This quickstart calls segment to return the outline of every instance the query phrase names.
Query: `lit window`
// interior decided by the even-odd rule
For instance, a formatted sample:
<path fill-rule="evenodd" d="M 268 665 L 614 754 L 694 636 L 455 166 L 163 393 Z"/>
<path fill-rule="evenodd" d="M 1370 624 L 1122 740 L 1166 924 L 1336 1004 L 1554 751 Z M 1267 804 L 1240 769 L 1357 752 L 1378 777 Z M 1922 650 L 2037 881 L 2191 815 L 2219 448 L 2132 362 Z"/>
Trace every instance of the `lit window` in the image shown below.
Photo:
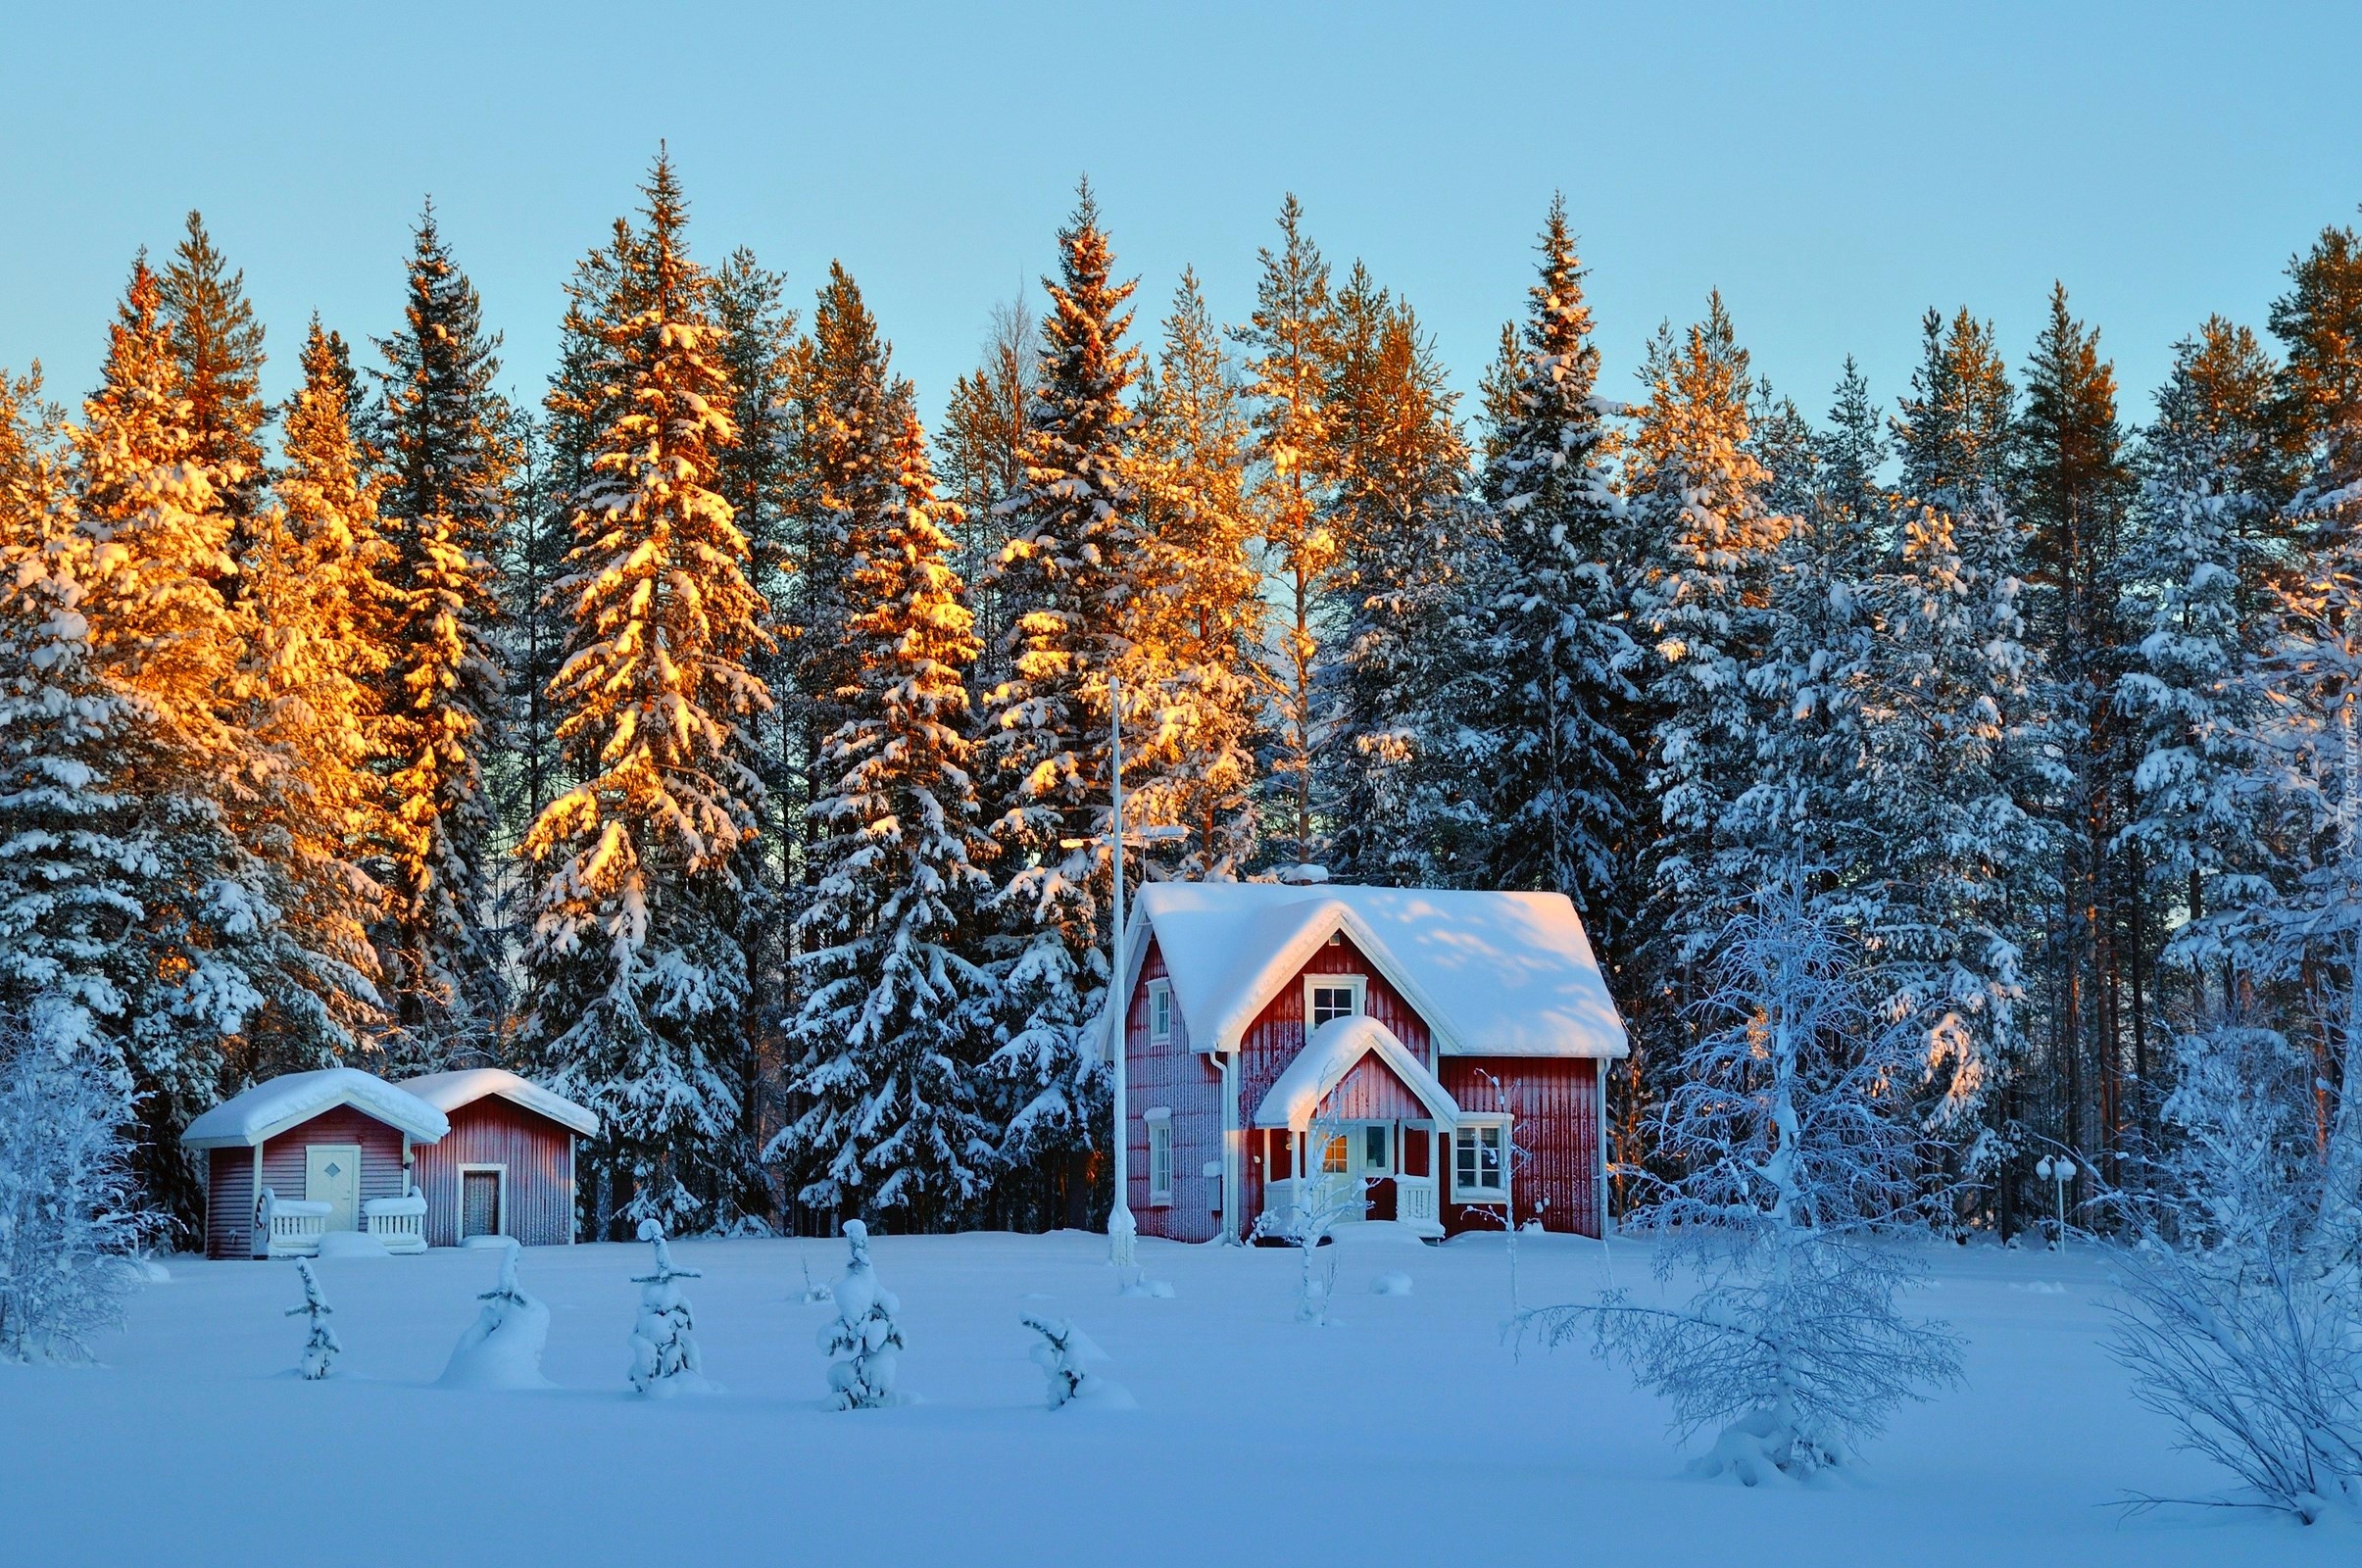
<path fill-rule="evenodd" d="M 1173 1017 L 1173 1002 L 1170 983 L 1161 979 L 1149 983 L 1147 994 L 1150 1038 L 1153 1043 L 1165 1043 L 1171 1038 Z"/>
<path fill-rule="evenodd" d="M 1506 1194 L 1507 1127 L 1501 1123 L 1459 1126 L 1454 1136 L 1453 1198 L 1460 1201 L 1501 1200 Z"/>
<path fill-rule="evenodd" d="M 1171 1125 L 1169 1115 L 1151 1117 L 1147 1124 L 1148 1138 L 1148 1176 L 1151 1203 L 1169 1204 L 1173 1199 L 1173 1174 Z"/>
<path fill-rule="evenodd" d="M 1334 1135 L 1325 1139 L 1322 1152 L 1322 1170 L 1324 1174 L 1345 1174 L 1349 1170 L 1350 1151 L 1349 1139 L 1342 1135 Z"/>
<path fill-rule="evenodd" d="M 1332 1020 L 1358 1014 L 1359 987 L 1350 984 L 1331 985 L 1315 983 L 1311 990 L 1310 1022 L 1315 1029 Z"/>

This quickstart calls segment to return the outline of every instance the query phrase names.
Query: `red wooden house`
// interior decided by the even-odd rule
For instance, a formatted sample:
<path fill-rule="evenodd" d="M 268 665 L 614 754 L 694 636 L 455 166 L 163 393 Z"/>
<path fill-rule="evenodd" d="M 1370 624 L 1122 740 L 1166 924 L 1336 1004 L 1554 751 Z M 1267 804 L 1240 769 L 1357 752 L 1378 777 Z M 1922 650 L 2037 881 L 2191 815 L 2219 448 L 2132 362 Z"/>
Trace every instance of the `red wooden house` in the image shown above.
<path fill-rule="evenodd" d="M 1604 1063 L 1628 1053 L 1625 1033 L 1578 916 L 1563 895 L 1274 884 L 1153 883 L 1141 888 L 1128 930 L 1125 1027 L 1129 1205 L 1143 1234 L 1189 1241 L 1249 1237 L 1260 1216 L 1290 1212 L 1303 1180 L 1359 1186 L 1368 1218 L 1394 1220 L 1427 1236 L 1539 1220 L 1545 1229 L 1599 1237 L 1604 1229 Z"/>
<path fill-rule="evenodd" d="M 593 1114 L 505 1072 L 444 1074 L 395 1085 L 360 1069 L 342 1067 L 285 1075 L 260 1083 L 197 1117 L 182 1136 L 183 1146 L 206 1155 L 206 1253 L 214 1258 L 305 1255 L 335 1247 L 346 1233 L 365 1235 L 397 1253 L 457 1243 L 473 1234 L 509 1236 L 529 1246 L 572 1241 L 573 1138 L 598 1131 Z"/>

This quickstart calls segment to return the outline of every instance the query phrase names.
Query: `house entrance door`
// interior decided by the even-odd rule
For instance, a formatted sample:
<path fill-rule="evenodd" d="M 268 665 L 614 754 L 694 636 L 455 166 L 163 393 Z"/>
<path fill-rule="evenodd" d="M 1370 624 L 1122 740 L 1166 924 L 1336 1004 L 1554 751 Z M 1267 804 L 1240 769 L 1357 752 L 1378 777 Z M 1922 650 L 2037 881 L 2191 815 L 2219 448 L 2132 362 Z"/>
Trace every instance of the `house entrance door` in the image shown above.
<path fill-rule="evenodd" d="M 1352 1128 L 1352 1174 L 1363 1182 L 1364 1217 L 1370 1220 L 1395 1220 L 1398 1209 L 1397 1176 L 1399 1165 L 1396 1123 L 1389 1122 L 1363 1122 Z"/>
<path fill-rule="evenodd" d="M 331 1208 L 323 1223 L 326 1230 L 358 1230 L 359 1206 L 359 1181 L 362 1150 L 356 1145 L 311 1145 L 306 1148 L 306 1201 L 327 1202 Z"/>

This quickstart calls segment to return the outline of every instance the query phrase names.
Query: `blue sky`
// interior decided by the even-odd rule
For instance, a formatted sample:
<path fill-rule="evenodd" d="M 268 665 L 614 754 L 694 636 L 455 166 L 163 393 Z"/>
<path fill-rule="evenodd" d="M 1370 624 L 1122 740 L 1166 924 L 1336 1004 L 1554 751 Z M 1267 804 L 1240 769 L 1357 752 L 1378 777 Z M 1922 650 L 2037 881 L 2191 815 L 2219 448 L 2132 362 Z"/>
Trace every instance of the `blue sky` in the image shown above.
<path fill-rule="evenodd" d="M 1294 189 L 1339 270 L 1356 256 L 1415 305 L 1470 391 L 1503 318 L 1521 309 L 1535 227 L 1559 187 L 1582 236 L 1611 394 L 1628 394 L 1641 343 L 1660 318 L 1691 319 L 1719 285 L 1759 368 L 1818 416 L 1845 352 L 1859 356 L 1882 401 L 1903 389 L 1923 309 L 1966 304 L 1996 320 L 2012 365 L 2022 362 L 2053 276 L 2100 328 L 2141 416 L 2175 340 L 2214 310 L 2260 326 L 2288 256 L 2362 201 L 2361 6 L 459 6 L 9 7 L 0 31 L 0 366 L 44 361 L 54 395 L 80 397 L 95 374 L 107 314 L 136 246 L 170 249 L 187 207 L 201 207 L 271 331 L 271 392 L 284 392 L 309 313 L 358 339 L 394 322 L 408 227 L 427 192 L 506 342 L 507 380 L 538 397 L 572 263 L 627 205 L 660 137 L 668 139 L 693 202 L 693 240 L 710 260 L 749 243 L 805 304 L 832 256 L 851 267 L 931 412 L 978 349 L 990 306 L 1039 277 L 1079 172 L 1090 173 L 1150 327 L 1189 263 L 1226 319 L 1244 316 L 1282 192 Z"/>

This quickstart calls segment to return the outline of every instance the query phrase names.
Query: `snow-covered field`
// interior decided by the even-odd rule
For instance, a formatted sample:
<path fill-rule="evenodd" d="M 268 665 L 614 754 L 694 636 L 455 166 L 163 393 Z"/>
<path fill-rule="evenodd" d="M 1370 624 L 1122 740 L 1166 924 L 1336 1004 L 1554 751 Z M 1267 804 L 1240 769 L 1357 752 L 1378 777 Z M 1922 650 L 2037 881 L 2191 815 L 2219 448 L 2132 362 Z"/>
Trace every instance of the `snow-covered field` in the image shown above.
<path fill-rule="evenodd" d="M 884 1412 L 831 1412 L 814 1335 L 829 1306 L 804 1303 L 805 1272 L 831 1281 L 843 1265 L 841 1241 L 681 1243 L 713 1395 L 654 1402 L 630 1394 L 624 1375 L 646 1247 L 597 1246 L 525 1251 L 519 1279 L 552 1309 L 543 1393 L 464 1393 L 432 1387 L 499 1265 L 492 1251 L 318 1264 L 346 1351 L 324 1384 L 293 1376 L 303 1337 L 294 1265 L 171 1260 L 172 1281 L 144 1290 L 96 1371 L 0 1367 L 0 1561 L 7 1564 L 338 1562 L 1068 1564 L 1717 1563 L 2176 1565 L 2353 1563 L 2362 1544 L 2350 1527 L 2302 1528 L 2253 1512 L 2180 1510 L 2126 1519 L 2111 1503 L 2129 1490 L 2198 1494 L 2222 1483 L 2126 1396 L 2124 1375 L 2103 1354 L 2105 1272 L 2091 1253 L 1940 1249 L 1935 1288 L 1910 1299 L 1967 1336 L 1967 1387 L 1903 1413 L 1859 1468 L 1813 1486 L 1756 1490 L 1687 1479 L 1657 1404 L 1581 1349 L 1514 1354 L 1501 1336 L 1510 1302 L 1502 1238 L 1470 1236 L 1437 1250 L 1371 1235 L 1339 1246 L 1335 1322 L 1294 1322 L 1295 1253 L 1141 1244 L 1150 1276 L 1173 1283 L 1172 1299 L 1115 1297 L 1098 1236 L 878 1238 L 876 1270 L 903 1302 L 902 1383 L 920 1402 Z M 1021 1314 L 1067 1314 L 1105 1348 L 1139 1408 L 1048 1411 Z M 1608 1280 L 1646 1281 L 1643 1247 L 1526 1237 L 1519 1257 L 1526 1305 L 1584 1298 Z M 1412 1276 L 1409 1296 L 1373 1295 L 1373 1281 L 1396 1270 Z"/>

